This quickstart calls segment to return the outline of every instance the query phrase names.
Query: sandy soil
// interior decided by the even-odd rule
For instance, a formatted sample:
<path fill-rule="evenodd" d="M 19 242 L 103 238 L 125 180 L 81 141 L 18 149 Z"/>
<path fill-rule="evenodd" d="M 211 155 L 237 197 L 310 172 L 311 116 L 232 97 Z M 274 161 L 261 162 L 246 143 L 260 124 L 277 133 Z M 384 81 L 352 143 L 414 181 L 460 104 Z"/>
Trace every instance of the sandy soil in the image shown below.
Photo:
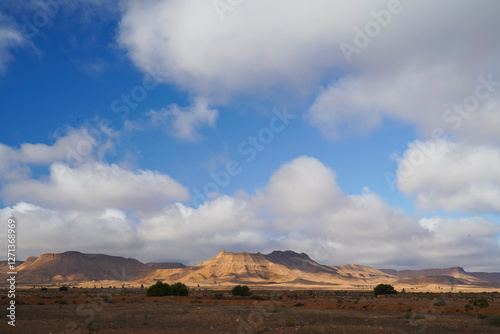
<path fill-rule="evenodd" d="M 375 298 L 371 292 L 365 291 L 285 290 L 254 290 L 251 297 L 232 297 L 228 291 L 194 289 L 188 297 L 145 297 L 145 289 L 88 289 L 72 288 L 63 293 L 52 287 L 43 292 L 38 289 L 17 290 L 16 328 L 8 326 L 5 308 L 8 301 L 5 289 L 1 293 L 1 302 L 4 309 L 1 315 L 0 333 L 37 333 L 50 334 L 88 333 L 87 324 L 91 324 L 99 334 L 116 333 L 126 334 L 131 333 L 500 333 L 500 327 L 490 324 L 495 319 L 500 319 L 500 293 L 471 294 L 467 293 L 407 293 Z M 488 299 L 490 307 L 481 311 L 487 318 L 479 320 L 474 314 L 465 312 L 464 307 L 468 298 L 483 297 Z M 445 302 L 445 306 L 433 306 L 440 298 Z"/>

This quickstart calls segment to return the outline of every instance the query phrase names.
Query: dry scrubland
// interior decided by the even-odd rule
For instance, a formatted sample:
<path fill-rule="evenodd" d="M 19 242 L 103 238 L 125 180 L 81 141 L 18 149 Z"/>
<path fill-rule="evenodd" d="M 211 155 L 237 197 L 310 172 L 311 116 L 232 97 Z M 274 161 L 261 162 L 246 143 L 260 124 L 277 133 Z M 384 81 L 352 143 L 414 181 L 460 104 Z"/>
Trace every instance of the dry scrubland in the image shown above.
<path fill-rule="evenodd" d="M 191 289 L 189 297 L 145 297 L 145 289 L 89 289 L 71 288 L 64 293 L 53 287 L 44 292 L 37 289 L 21 289 L 17 293 L 16 328 L 8 326 L 4 311 L 1 318 L 0 333 L 89 333 L 87 325 L 90 321 L 99 334 L 116 333 L 124 334 L 131 333 L 440 333 L 491 333 L 500 332 L 500 327 L 491 323 L 499 322 L 500 312 L 500 293 L 406 293 L 375 298 L 369 291 L 283 290 L 252 290 L 251 297 L 234 297 L 226 290 Z M 487 298 L 491 307 L 481 311 L 487 319 L 479 319 L 472 313 L 467 314 L 464 309 L 468 298 Z M 8 299 L 1 297 L 2 305 L 6 307 Z M 434 306 L 440 300 L 444 300 L 445 306 Z M 4 289 L 1 296 L 7 295 Z"/>

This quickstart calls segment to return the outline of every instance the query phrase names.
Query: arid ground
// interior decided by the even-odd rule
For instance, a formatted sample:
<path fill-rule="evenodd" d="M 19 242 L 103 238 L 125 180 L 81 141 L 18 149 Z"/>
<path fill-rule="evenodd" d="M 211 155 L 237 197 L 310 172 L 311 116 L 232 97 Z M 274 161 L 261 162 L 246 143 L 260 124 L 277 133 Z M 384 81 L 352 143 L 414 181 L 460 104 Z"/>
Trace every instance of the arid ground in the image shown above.
<path fill-rule="evenodd" d="M 124 334 L 131 333 L 441 333 L 500 333 L 500 293 L 406 293 L 375 298 L 370 291 L 282 290 L 253 290 L 250 297 L 234 297 L 226 290 L 191 289 L 189 297 L 145 297 L 145 289 L 93 289 L 71 288 L 67 291 L 60 291 L 56 288 L 49 288 L 46 292 L 38 288 L 17 290 L 16 328 L 8 326 L 5 307 L 1 317 L 0 333 L 36 333 L 51 334 L 70 333 L 87 333 L 94 328 L 99 334 L 116 333 Z M 479 312 L 487 317 L 479 320 L 475 314 L 465 312 L 464 306 L 469 298 L 486 298 L 491 306 Z M 6 307 L 8 298 L 2 297 L 2 306 Z M 7 296 L 4 289 L 2 296 Z"/>

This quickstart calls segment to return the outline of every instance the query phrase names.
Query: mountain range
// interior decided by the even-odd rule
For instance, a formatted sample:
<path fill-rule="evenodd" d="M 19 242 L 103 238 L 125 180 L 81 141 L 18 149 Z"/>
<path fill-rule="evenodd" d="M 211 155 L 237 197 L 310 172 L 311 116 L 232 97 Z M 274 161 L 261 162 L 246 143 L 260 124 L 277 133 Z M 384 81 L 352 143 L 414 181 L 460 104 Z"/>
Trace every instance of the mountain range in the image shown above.
<path fill-rule="evenodd" d="M 422 286 L 458 286 L 456 285 L 496 288 L 500 287 L 500 273 L 466 272 L 463 268 L 457 267 L 436 269 L 410 270 L 377 269 L 372 267 L 352 264 L 337 266 L 322 265 L 311 259 L 307 254 L 290 251 L 274 251 L 268 254 L 243 252 L 237 253 L 222 251 L 212 258 L 195 266 L 187 266 L 177 262 L 143 263 L 135 259 L 101 254 L 86 254 L 74 251 L 43 254 L 38 257 L 30 257 L 16 267 L 17 274 L 16 281 L 21 284 L 31 285 L 44 284 L 80 284 L 86 282 L 126 282 L 132 284 L 149 284 L 157 279 L 169 282 L 180 281 L 190 285 L 211 286 L 225 284 L 237 284 L 336 287 L 352 287 L 369 286 L 380 283 L 389 283 L 405 286 L 417 285 Z M 4 260 L 0 265 L 6 269 L 8 264 Z"/>

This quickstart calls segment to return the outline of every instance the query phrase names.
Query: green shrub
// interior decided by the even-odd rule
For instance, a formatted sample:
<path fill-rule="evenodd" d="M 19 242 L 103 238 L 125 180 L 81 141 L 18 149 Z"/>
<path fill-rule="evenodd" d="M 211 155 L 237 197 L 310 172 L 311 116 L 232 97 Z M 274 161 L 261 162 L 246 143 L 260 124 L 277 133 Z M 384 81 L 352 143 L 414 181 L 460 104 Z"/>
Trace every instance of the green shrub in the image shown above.
<path fill-rule="evenodd" d="M 161 281 L 157 281 L 154 285 L 151 286 L 147 289 L 146 296 L 168 296 L 172 295 L 177 296 L 186 296 L 190 293 L 186 285 L 180 282 L 170 285 Z"/>
<path fill-rule="evenodd" d="M 68 291 L 68 287 L 64 286 L 61 286 L 59 289 L 59 291 Z"/>
<path fill-rule="evenodd" d="M 378 284 L 374 289 L 374 294 L 375 296 L 382 295 L 397 294 L 397 292 L 392 285 L 386 284 Z"/>
<path fill-rule="evenodd" d="M 477 298 L 473 299 L 470 299 L 466 305 L 465 306 L 465 311 L 468 312 L 472 310 L 476 313 L 478 318 L 481 318 L 479 312 L 481 309 L 489 307 L 489 305 L 488 301 L 484 298 Z"/>
<path fill-rule="evenodd" d="M 232 290 L 232 294 L 235 296 L 248 296 L 252 293 L 250 293 L 250 289 L 249 287 L 245 285 L 246 286 L 236 285 Z"/>
<path fill-rule="evenodd" d="M 166 283 L 163 283 L 162 281 L 158 281 L 153 285 L 152 285 L 147 289 L 146 296 L 167 296 L 171 294 L 170 286 Z"/>
<path fill-rule="evenodd" d="M 178 296 L 187 296 L 189 293 L 188 289 L 186 285 L 180 282 L 178 282 L 170 286 L 170 289 L 171 295 Z"/>

